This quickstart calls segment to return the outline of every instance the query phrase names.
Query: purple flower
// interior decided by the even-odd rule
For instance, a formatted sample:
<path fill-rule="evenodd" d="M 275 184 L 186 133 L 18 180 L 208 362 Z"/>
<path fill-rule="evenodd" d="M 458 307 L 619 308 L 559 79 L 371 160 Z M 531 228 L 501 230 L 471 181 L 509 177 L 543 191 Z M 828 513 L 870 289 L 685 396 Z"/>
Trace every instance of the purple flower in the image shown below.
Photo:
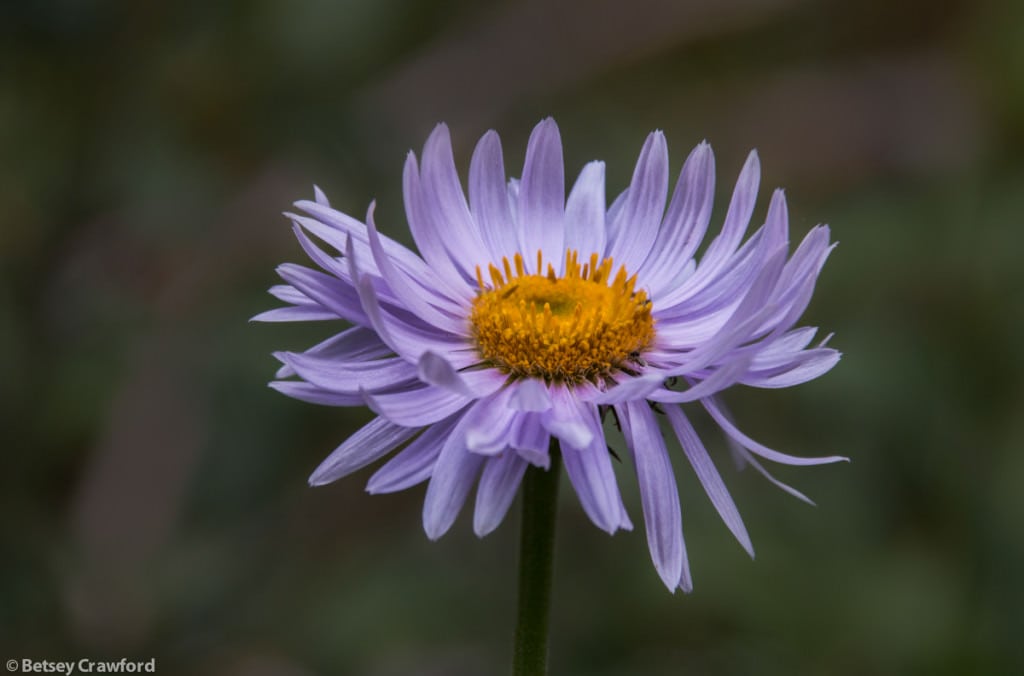
<path fill-rule="evenodd" d="M 420 256 L 378 232 L 370 206 L 365 223 L 331 208 L 319 188 L 315 200 L 295 203 L 305 215 L 288 214 L 301 246 L 322 271 L 287 263 L 277 269 L 286 283 L 270 290 L 288 306 L 257 315 L 260 321 L 344 320 L 353 326 L 302 353 L 276 353 L 283 365 L 271 387 L 300 400 L 334 406 L 368 405 L 379 416 L 342 443 L 310 476 L 311 485 L 325 485 L 403 447 L 368 480 L 369 493 L 395 492 L 429 480 L 423 512 L 425 533 L 434 540 L 448 531 L 475 484 L 474 530 L 481 537 L 500 525 L 529 464 L 549 467 L 549 442 L 554 438 L 579 501 L 592 522 L 607 532 L 633 528 L 620 494 L 602 421 L 610 410 L 621 429 L 638 478 L 645 526 L 654 566 L 669 589 L 692 589 L 673 466 L 657 419 L 663 414 L 713 505 L 746 552 L 754 552 L 738 510 L 681 404 L 697 401 L 726 433 L 739 460 L 800 499 L 809 499 L 770 476 L 761 459 L 798 466 L 844 461 L 842 457 L 800 458 L 774 451 L 745 436 L 733 423 L 717 395 L 734 384 L 777 389 L 809 381 L 829 370 L 841 356 L 823 341 L 811 347 L 815 327 L 793 328 L 809 302 L 818 275 L 831 249 L 827 225 L 813 228 L 790 256 L 786 200 L 781 189 L 773 193 L 764 224 L 744 241 L 759 186 L 759 159 L 752 151 L 739 176 L 721 229 L 698 261 L 695 255 L 709 226 L 714 190 L 714 158 L 709 144 L 699 144 L 688 156 L 670 200 L 668 150 L 662 132 L 652 132 L 643 146 L 629 187 L 606 209 L 603 162 L 586 164 L 566 197 L 561 140 L 554 120 L 538 123 L 529 140 L 521 179 L 506 180 L 500 140 L 493 130 L 482 136 L 471 159 L 467 202 L 454 164 L 448 129 L 439 124 L 425 144 L 420 165 L 410 152 L 404 170 L 405 211 Z"/>

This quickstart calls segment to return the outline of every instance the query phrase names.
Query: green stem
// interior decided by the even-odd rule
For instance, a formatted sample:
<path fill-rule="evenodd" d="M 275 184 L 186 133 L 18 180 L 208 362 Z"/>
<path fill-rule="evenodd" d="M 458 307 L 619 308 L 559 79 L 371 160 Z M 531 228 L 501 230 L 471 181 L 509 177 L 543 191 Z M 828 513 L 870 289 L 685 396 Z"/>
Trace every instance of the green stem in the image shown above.
<path fill-rule="evenodd" d="M 560 457 L 557 440 L 552 439 L 550 449 L 550 469 L 546 470 L 532 465 L 528 467 L 524 479 L 520 553 L 518 614 L 514 645 L 513 676 L 542 676 L 547 673 L 548 631 L 557 502 L 560 468 Z"/>

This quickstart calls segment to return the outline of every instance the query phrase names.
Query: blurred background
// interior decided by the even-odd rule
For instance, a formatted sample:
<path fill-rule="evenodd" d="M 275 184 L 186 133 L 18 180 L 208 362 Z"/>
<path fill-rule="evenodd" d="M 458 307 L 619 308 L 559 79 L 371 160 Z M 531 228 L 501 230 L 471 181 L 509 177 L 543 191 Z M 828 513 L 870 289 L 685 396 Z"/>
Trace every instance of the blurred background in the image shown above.
<path fill-rule="evenodd" d="M 265 293 L 280 261 L 305 262 L 281 212 L 320 185 L 341 210 L 360 217 L 374 197 L 382 230 L 408 243 L 401 198 L 401 164 L 440 120 L 450 124 L 463 177 L 474 143 L 490 127 L 502 134 L 508 172 L 518 176 L 529 131 L 540 118 L 554 114 L 562 130 L 568 175 L 593 158 L 607 159 L 609 197 L 624 188 L 646 133 L 665 129 L 675 174 L 692 146 L 707 137 L 717 154 L 719 196 L 716 224 L 747 151 L 758 148 L 763 168 L 761 219 L 771 187 L 786 186 L 796 241 L 815 223 L 828 221 L 838 242 L 804 322 L 832 332 L 845 357 L 831 374 L 792 391 L 733 390 L 727 399 L 746 432 L 771 446 L 797 454 L 846 454 L 852 464 L 776 472 L 818 501 L 817 509 L 795 501 L 750 471 L 732 472 L 722 436 L 698 414 L 700 428 L 743 514 L 759 555 L 752 563 L 733 540 L 676 453 L 695 593 L 669 595 L 655 574 L 642 530 L 608 537 L 588 522 L 571 491 L 563 490 L 553 597 L 553 674 L 1024 674 L 1024 271 L 1024 5 L 1018 2 L 813 2 L 802 0 L 437 2 L 390 0 L 135 3 L 58 1 L 0 3 L 0 416 L 4 444 L 0 480 L 0 659 L 155 658 L 162 674 L 499 674 L 508 668 L 514 611 L 519 504 L 496 534 L 473 537 L 467 512 L 437 544 L 428 542 L 419 523 L 423 489 L 375 498 L 362 492 L 370 470 L 315 491 L 305 479 L 324 456 L 370 416 L 367 411 L 322 408 L 289 400 L 265 387 L 276 367 L 271 350 L 304 348 L 330 335 L 331 325 L 249 324 L 247 318 L 278 303 Z M 632 471 L 620 467 L 628 508 L 639 525 L 640 507 Z"/>

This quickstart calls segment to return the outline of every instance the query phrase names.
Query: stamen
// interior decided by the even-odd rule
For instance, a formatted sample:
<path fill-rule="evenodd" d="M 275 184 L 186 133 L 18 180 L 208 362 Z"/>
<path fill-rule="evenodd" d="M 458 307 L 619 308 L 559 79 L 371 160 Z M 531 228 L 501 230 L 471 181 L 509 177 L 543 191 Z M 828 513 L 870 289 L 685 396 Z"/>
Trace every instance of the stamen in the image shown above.
<path fill-rule="evenodd" d="M 481 268 L 477 266 L 477 279 L 480 290 L 473 304 L 470 318 L 477 347 L 483 360 L 514 377 L 529 377 L 570 384 L 607 381 L 619 370 L 633 371 L 641 361 L 640 355 L 654 340 L 654 323 L 646 290 L 635 291 L 637 277 L 621 266 L 612 280 L 613 261 L 592 254 L 581 268 L 577 250 L 566 250 L 564 274 L 559 278 L 552 264 L 544 265 L 542 252 L 538 250 L 536 272 L 527 275 L 521 253 L 502 260 L 502 270 L 490 263 L 488 269 L 493 285 L 485 287 Z"/>

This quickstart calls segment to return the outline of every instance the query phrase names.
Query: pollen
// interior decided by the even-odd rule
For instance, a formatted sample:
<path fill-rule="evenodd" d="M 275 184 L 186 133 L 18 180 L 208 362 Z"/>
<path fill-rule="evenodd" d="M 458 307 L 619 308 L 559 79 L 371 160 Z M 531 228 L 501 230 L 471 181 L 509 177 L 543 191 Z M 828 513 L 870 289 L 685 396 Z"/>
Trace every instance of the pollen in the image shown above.
<path fill-rule="evenodd" d="M 576 250 L 566 252 L 564 273 L 559 277 L 549 262 L 545 274 L 527 274 L 522 256 L 517 253 L 511 262 L 503 257 L 501 269 L 490 263 L 487 282 L 480 267 L 476 268 L 479 291 L 473 302 L 470 320 L 477 347 L 485 363 L 513 376 L 570 384 L 607 381 L 617 371 L 631 372 L 642 361 L 641 354 L 652 342 L 655 334 L 650 302 L 645 290 L 636 290 L 636 275 L 630 276 L 622 265 L 612 277 L 613 259 L 592 254 L 587 262 L 581 265 Z M 536 271 L 544 270 L 542 255 L 538 250 Z"/>

